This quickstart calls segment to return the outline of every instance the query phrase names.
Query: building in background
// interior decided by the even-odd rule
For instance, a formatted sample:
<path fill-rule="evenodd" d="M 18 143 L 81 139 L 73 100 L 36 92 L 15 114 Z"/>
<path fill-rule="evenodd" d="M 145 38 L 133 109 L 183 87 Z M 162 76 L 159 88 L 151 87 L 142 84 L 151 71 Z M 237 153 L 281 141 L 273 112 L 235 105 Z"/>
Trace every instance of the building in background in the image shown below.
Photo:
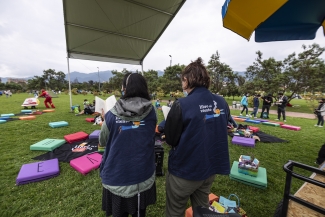
<path fill-rule="evenodd" d="M 27 83 L 27 80 L 26 79 L 16 78 L 7 78 L 7 83 Z"/>

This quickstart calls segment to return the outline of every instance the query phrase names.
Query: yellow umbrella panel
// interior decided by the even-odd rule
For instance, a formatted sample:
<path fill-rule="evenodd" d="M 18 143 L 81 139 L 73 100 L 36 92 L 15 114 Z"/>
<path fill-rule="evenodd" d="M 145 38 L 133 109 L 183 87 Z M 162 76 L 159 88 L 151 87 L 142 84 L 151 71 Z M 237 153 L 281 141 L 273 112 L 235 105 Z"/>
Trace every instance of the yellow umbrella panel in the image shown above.
<path fill-rule="evenodd" d="M 257 27 L 275 12 L 283 5 L 289 0 L 244 0 L 246 1 L 240 0 L 230 0 L 225 3 L 222 13 L 223 13 L 223 27 L 227 28 L 240 35 L 246 39 L 249 40 L 252 34 Z M 226 4 L 228 4 L 228 8 L 226 10 Z"/>

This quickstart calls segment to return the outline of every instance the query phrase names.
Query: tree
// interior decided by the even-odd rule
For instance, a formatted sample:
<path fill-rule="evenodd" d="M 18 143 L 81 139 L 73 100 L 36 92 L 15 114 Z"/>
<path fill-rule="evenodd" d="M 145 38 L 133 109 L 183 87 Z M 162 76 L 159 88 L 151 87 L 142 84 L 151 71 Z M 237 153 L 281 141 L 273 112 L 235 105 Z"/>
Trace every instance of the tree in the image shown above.
<path fill-rule="evenodd" d="M 65 78 L 66 78 L 66 74 L 61 71 L 54 73 L 54 80 L 53 85 L 54 83 L 54 89 L 59 90 L 61 90 L 67 86 L 68 82 Z"/>
<path fill-rule="evenodd" d="M 245 74 L 247 80 L 244 86 L 246 90 L 243 92 L 249 92 L 253 93 L 256 91 L 264 91 L 270 93 L 276 92 L 281 88 L 285 89 L 285 83 L 283 79 L 282 69 L 283 65 L 282 61 L 277 61 L 272 57 L 268 59 L 263 60 L 262 56 L 262 52 L 256 51 L 257 57 L 255 61 L 251 66 L 247 67 Z"/>
<path fill-rule="evenodd" d="M 45 89 L 45 81 L 43 77 L 41 76 L 34 76 L 31 80 L 30 78 L 27 82 L 29 83 L 27 85 L 28 89 L 32 90 L 41 89 Z"/>
<path fill-rule="evenodd" d="M 108 83 L 112 90 L 115 90 L 120 91 L 122 86 L 122 84 L 125 74 L 129 73 L 129 71 L 125 69 L 123 69 L 122 72 L 119 72 L 115 70 L 112 71 L 112 75 L 114 75 L 110 78 Z"/>
<path fill-rule="evenodd" d="M 229 65 L 220 62 L 220 56 L 218 52 L 217 50 L 215 55 L 214 53 L 209 60 L 207 68 L 210 74 L 211 83 L 210 90 L 213 92 L 220 92 L 224 85 L 224 82 L 227 82 L 227 80 L 230 80 L 226 78 L 233 75 L 233 72 Z"/>
<path fill-rule="evenodd" d="M 319 58 L 325 50 L 325 48 L 321 47 L 317 44 L 313 44 L 308 46 L 302 45 L 303 51 L 297 55 L 294 53 L 290 54 L 284 61 L 284 80 L 288 89 L 291 91 L 291 95 L 288 100 L 290 101 L 295 94 L 304 91 L 309 91 L 313 92 L 318 91 L 324 91 L 325 75 L 325 67 L 324 60 Z"/>
<path fill-rule="evenodd" d="M 143 73 L 143 75 L 147 82 L 148 88 L 149 93 L 152 93 L 157 91 L 158 83 L 158 72 L 154 70 L 148 70 L 148 71 Z"/>
<path fill-rule="evenodd" d="M 178 65 L 168 66 L 164 71 L 164 72 L 163 76 L 159 77 L 158 83 L 159 81 L 159 86 L 164 93 L 166 94 L 171 92 L 175 92 L 178 90 L 182 90 L 181 81 L 181 74 L 185 67 L 185 65 L 181 65 L 177 64 Z"/>

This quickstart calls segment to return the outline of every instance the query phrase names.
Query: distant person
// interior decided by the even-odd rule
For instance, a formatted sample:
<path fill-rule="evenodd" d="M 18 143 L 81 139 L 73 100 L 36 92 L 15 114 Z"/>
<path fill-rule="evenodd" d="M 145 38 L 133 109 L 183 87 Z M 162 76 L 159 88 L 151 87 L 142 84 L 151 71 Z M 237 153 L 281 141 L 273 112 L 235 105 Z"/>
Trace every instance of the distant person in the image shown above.
<path fill-rule="evenodd" d="M 95 113 L 95 100 L 93 100 L 93 104 L 91 104 L 87 101 L 89 100 L 85 101 L 89 103 L 84 104 L 84 109 L 79 113 L 75 115 L 78 116 L 83 114 L 86 114 L 91 115 Z"/>
<path fill-rule="evenodd" d="M 241 104 L 243 107 L 242 111 L 241 112 L 240 114 L 241 116 L 245 109 L 246 111 L 246 116 L 248 116 L 248 97 L 247 99 L 248 95 L 249 94 L 245 93 L 241 100 Z"/>
<path fill-rule="evenodd" d="M 43 89 L 41 91 L 41 95 L 40 93 L 39 97 L 44 97 L 44 99 L 45 97 L 44 104 L 46 107 L 46 108 L 50 108 L 50 106 L 53 108 L 55 108 L 55 107 L 52 101 L 52 97 L 48 94 L 48 92 Z M 48 103 L 51 105 L 49 106 L 48 107 Z"/>
<path fill-rule="evenodd" d="M 318 108 L 316 109 L 315 113 L 318 119 L 318 121 L 316 125 L 314 126 L 323 127 L 324 123 L 325 109 L 325 99 L 321 99 L 319 102 Z"/>
<path fill-rule="evenodd" d="M 83 105 L 84 107 L 84 109 L 88 107 L 90 103 L 89 102 L 87 99 L 84 99 Z"/>
<path fill-rule="evenodd" d="M 167 107 L 172 107 L 172 103 L 173 104 L 171 100 L 168 100 Z"/>
<path fill-rule="evenodd" d="M 155 103 L 155 105 L 156 109 L 160 109 L 161 108 L 160 101 L 158 98 Z"/>
<path fill-rule="evenodd" d="M 269 119 L 267 118 L 269 118 L 269 114 L 270 106 L 272 105 L 273 101 L 273 99 L 272 94 L 268 94 L 267 96 L 263 96 L 262 98 L 263 102 L 262 107 L 262 111 L 260 117 L 261 118 Z M 266 109 L 266 115 L 264 112 Z"/>
<path fill-rule="evenodd" d="M 254 96 L 253 103 L 253 111 L 250 115 L 250 117 L 254 116 L 254 118 L 258 118 L 256 116 L 258 111 L 259 105 L 259 97 L 262 95 L 258 94 Z"/>
<path fill-rule="evenodd" d="M 277 114 L 278 112 L 278 118 L 274 120 L 279 120 L 281 119 L 281 115 L 282 113 L 283 121 L 286 122 L 286 107 L 288 99 L 287 98 L 284 94 L 280 92 L 278 95 L 278 101 L 277 99 L 276 104 L 278 107 Z"/>

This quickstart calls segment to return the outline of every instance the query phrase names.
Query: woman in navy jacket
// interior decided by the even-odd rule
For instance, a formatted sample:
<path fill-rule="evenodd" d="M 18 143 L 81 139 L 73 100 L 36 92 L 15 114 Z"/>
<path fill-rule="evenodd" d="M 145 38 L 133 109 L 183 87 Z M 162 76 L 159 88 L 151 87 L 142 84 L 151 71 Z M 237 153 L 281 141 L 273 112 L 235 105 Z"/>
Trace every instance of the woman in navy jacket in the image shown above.
<path fill-rule="evenodd" d="M 105 120 L 102 126 L 99 141 L 101 146 L 105 148 L 100 167 L 100 175 L 102 182 L 103 189 L 102 208 L 106 213 L 107 216 L 113 215 L 115 217 L 126 217 L 130 214 L 133 216 L 145 216 L 147 206 L 156 202 L 155 169 L 154 137 L 157 120 L 155 110 L 151 102 L 146 82 L 142 75 L 135 73 L 126 76 L 123 83 L 125 94 L 118 100 L 113 108 L 105 114 Z"/>
<path fill-rule="evenodd" d="M 228 175 L 230 171 L 227 130 L 228 121 L 230 116 L 229 107 L 223 97 L 213 94 L 208 90 L 210 83 L 210 78 L 201 58 L 199 58 L 187 66 L 181 74 L 182 88 L 187 96 L 174 102 L 166 120 L 165 131 L 167 145 L 168 144 L 172 146 L 169 154 L 168 165 L 168 171 L 166 179 L 166 217 L 183 217 L 184 215 L 188 199 L 190 199 L 193 207 L 200 206 L 208 207 L 208 196 L 216 174 Z"/>

